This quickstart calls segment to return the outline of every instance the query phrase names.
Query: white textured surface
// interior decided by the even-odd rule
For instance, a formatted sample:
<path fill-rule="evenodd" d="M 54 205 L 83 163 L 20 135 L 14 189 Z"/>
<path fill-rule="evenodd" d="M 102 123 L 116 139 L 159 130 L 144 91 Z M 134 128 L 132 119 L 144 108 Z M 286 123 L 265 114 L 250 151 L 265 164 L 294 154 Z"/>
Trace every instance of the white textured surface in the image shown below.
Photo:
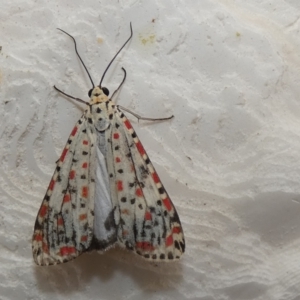
<path fill-rule="evenodd" d="M 1 53 L 0 76 L 1 144 L 0 197 L 0 299 L 165 299 L 211 300 L 215 299 L 300 300 L 300 44 L 299 30 L 300 16 L 300 0 L 245 1 L 241 0 L 186 0 L 168 1 L 122 0 L 8 1 L 0 0 Z M 129 34 L 129 21 L 133 22 L 134 38 L 113 66 L 105 79 L 105 84 L 112 92 L 122 78 L 121 66 L 126 68 L 128 75 L 126 83 L 118 97 L 118 103 L 143 115 L 157 117 L 174 114 L 175 118 L 168 122 L 154 123 L 132 121 L 134 126 L 157 169 L 179 212 L 185 231 L 187 250 L 180 263 L 150 264 L 130 253 L 115 249 L 101 255 L 96 253 L 84 255 L 70 263 L 49 268 L 35 266 L 31 254 L 31 238 L 34 221 L 59 155 L 75 122 L 81 114 L 80 106 L 64 99 L 51 87 L 55 84 L 68 93 L 86 99 L 90 84 L 74 52 L 72 41 L 54 28 L 59 27 L 76 36 L 80 52 L 95 80 L 99 80 L 106 65 Z"/>

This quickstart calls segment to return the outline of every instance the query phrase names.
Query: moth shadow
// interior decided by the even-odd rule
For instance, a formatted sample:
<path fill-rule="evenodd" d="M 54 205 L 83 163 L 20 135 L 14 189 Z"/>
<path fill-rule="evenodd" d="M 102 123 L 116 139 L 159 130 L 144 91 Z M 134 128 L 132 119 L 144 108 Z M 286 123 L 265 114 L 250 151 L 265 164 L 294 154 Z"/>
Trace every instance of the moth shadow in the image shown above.
<path fill-rule="evenodd" d="M 182 281 L 182 265 L 180 261 L 165 263 L 156 263 L 147 261 L 141 258 L 137 255 L 128 251 L 118 248 L 114 248 L 102 254 L 95 252 L 84 254 L 72 261 L 64 264 L 46 267 L 34 266 L 34 271 L 37 285 L 40 292 L 48 294 L 57 293 L 66 295 L 70 295 L 84 290 L 93 283 L 97 282 L 100 285 L 109 286 L 113 285 L 117 292 L 119 288 L 121 293 L 122 284 L 119 280 L 130 280 L 135 282 L 144 292 L 148 293 L 171 289 Z M 113 282 L 118 282 L 118 284 L 113 284 Z"/>

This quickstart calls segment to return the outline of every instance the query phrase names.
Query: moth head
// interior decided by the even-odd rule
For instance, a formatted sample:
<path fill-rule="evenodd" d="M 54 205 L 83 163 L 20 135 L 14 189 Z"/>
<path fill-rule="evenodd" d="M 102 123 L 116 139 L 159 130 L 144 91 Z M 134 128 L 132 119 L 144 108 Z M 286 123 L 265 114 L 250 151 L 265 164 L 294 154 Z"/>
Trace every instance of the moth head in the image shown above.
<path fill-rule="evenodd" d="M 109 90 L 105 87 L 101 87 L 97 86 L 94 88 L 89 90 L 88 95 L 91 99 L 96 98 L 97 98 L 98 101 L 96 102 L 106 101 L 107 99 L 108 94 L 109 96 Z"/>

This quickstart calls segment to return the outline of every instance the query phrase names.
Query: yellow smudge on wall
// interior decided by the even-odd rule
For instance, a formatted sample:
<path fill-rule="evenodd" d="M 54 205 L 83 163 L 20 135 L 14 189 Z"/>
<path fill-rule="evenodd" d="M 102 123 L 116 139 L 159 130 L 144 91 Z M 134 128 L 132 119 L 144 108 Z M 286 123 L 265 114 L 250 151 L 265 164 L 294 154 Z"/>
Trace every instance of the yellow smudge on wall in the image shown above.
<path fill-rule="evenodd" d="M 98 39 L 97 37 L 97 41 L 100 45 L 103 41 L 103 39 L 99 37 Z"/>
<path fill-rule="evenodd" d="M 139 35 L 139 39 L 144 46 L 146 46 L 148 44 L 153 44 L 155 42 L 155 38 L 156 38 L 155 34 L 144 35 L 140 34 Z"/>

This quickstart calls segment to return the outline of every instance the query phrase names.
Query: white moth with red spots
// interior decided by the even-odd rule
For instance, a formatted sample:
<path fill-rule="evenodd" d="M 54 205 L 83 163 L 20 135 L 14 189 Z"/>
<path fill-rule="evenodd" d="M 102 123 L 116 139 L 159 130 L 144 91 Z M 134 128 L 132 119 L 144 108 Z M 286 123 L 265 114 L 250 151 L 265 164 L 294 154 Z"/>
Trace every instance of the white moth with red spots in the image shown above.
<path fill-rule="evenodd" d="M 108 96 L 109 92 L 105 87 L 101 87 L 101 83 L 108 68 L 117 55 L 131 38 L 132 34 L 131 28 L 131 36 L 115 56 L 106 69 L 98 86 L 92 88 L 89 93 L 90 99 L 87 103 L 88 107 L 73 129 L 59 160 L 36 219 L 32 244 L 33 256 L 37 265 L 51 265 L 70 261 L 86 251 L 95 250 L 104 251 L 116 244 L 134 252 L 146 259 L 154 261 L 171 261 L 179 259 L 185 250 L 185 244 L 183 232 L 177 212 L 162 184 L 150 160 L 129 121 L 114 102 Z M 76 43 L 72 35 L 77 55 Z M 125 75 L 121 85 L 125 81 L 126 73 L 124 69 Z M 82 102 L 82 100 L 69 96 L 74 99 Z"/>

